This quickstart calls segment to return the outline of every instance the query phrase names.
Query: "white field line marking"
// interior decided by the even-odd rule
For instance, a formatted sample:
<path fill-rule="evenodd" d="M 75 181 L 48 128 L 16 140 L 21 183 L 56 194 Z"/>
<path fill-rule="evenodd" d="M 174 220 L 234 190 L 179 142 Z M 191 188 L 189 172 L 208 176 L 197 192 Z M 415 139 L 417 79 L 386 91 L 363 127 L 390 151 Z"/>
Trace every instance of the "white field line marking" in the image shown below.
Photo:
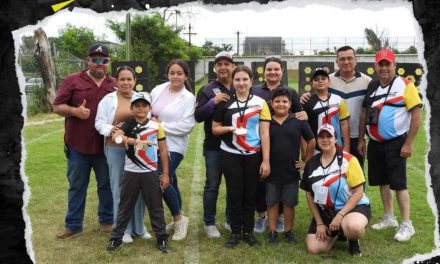
<path fill-rule="evenodd" d="M 64 130 L 64 126 L 63 128 L 53 131 L 49 133 L 43 134 L 38 137 L 32 138 L 31 140 L 27 141 L 26 140 L 24 141 L 25 145 L 30 144 L 31 144 L 45 138 L 49 137 L 50 135 L 58 133 L 63 131 Z"/>
<path fill-rule="evenodd" d="M 190 136 L 196 136 L 195 152 L 193 160 L 193 164 L 192 169 L 193 177 L 191 185 L 191 195 L 189 207 L 189 216 L 191 223 L 191 229 L 188 233 L 186 240 L 186 246 L 184 256 L 184 263 L 199 263 L 199 242 L 198 237 L 200 221 L 201 214 L 200 209 L 202 203 L 202 199 L 196 190 L 200 190 L 201 186 L 202 179 L 202 168 L 201 166 L 203 158 L 202 154 L 203 138 L 200 132 L 204 126 L 198 124 L 196 128 L 197 133 Z"/>
<path fill-rule="evenodd" d="M 35 121 L 25 122 L 24 126 L 28 126 L 39 125 L 55 122 L 62 121 L 64 120 L 64 117 L 60 117 L 62 118 L 49 119 L 47 120 Z"/>

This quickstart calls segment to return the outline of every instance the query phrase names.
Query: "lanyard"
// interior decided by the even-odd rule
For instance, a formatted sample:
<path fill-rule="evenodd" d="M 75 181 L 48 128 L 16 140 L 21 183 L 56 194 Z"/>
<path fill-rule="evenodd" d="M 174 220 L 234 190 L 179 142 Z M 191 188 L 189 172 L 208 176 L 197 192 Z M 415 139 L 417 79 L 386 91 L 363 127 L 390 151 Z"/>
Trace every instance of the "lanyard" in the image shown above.
<path fill-rule="evenodd" d="M 391 89 L 395 79 L 396 79 L 396 75 L 390 83 L 386 94 L 385 99 L 383 103 L 383 105 L 386 105 L 386 101 Z M 378 88 L 375 91 L 373 98 L 373 103 L 375 100 Z"/>
<path fill-rule="evenodd" d="M 247 98 L 245 102 L 245 104 L 243 108 L 243 111 L 239 110 L 240 109 L 239 102 L 237 95 L 235 94 L 236 103 L 238 112 L 239 112 L 240 120 L 239 118 L 240 124 L 241 128 L 242 127 L 244 114 L 246 110 L 247 106 L 251 96 L 251 93 L 249 93 Z"/>
<path fill-rule="evenodd" d="M 330 91 L 328 94 L 327 101 L 326 99 L 327 104 L 325 108 L 323 104 L 322 105 L 322 101 L 318 96 L 318 100 L 321 106 L 321 107 L 325 109 L 324 111 L 325 117 L 324 115 L 325 119 L 325 123 L 328 123 L 328 119 L 327 121 L 328 116 L 329 104 L 329 100 L 331 95 Z"/>

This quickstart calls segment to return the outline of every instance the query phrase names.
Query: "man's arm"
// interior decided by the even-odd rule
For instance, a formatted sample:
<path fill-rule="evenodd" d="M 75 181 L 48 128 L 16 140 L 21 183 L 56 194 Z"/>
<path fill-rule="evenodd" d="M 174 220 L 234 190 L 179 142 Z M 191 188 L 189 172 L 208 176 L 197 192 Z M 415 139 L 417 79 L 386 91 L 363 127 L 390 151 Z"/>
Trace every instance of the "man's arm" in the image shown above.
<path fill-rule="evenodd" d="M 411 118 L 409 130 L 404 144 L 401 149 L 400 156 L 403 158 L 407 158 L 411 156 L 413 143 L 415 137 L 418 131 L 421 121 L 421 114 L 420 107 L 416 106 L 410 111 Z"/>
<path fill-rule="evenodd" d="M 361 156 L 365 156 L 366 154 L 365 134 L 366 128 L 366 108 L 362 107 L 359 121 L 359 131 L 358 144 L 357 148 L 358 152 Z"/>
<path fill-rule="evenodd" d="M 65 117 L 76 117 L 82 119 L 88 119 L 90 115 L 90 109 L 86 108 L 86 100 L 83 100 L 82 104 L 77 107 L 73 107 L 66 104 L 59 104 L 53 105 L 53 112 L 54 112 L 59 115 Z"/>

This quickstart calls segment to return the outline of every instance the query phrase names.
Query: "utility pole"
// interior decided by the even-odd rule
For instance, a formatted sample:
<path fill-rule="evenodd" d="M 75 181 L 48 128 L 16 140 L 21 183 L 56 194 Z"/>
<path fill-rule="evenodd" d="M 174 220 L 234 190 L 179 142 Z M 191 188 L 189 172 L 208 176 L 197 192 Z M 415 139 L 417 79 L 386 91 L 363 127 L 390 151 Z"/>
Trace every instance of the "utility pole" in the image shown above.
<path fill-rule="evenodd" d="M 236 32 L 237 36 L 237 56 L 239 56 L 239 38 L 240 32 L 238 31 Z"/>
<path fill-rule="evenodd" d="M 191 32 L 191 23 L 189 24 L 189 28 L 188 32 L 184 32 L 183 34 L 188 34 L 189 36 L 189 46 L 191 46 L 191 37 L 192 35 L 196 35 L 198 33 Z"/>
<path fill-rule="evenodd" d="M 131 61 L 131 24 L 130 13 L 127 13 L 126 16 L 126 40 L 127 46 L 126 59 L 127 61 Z"/>

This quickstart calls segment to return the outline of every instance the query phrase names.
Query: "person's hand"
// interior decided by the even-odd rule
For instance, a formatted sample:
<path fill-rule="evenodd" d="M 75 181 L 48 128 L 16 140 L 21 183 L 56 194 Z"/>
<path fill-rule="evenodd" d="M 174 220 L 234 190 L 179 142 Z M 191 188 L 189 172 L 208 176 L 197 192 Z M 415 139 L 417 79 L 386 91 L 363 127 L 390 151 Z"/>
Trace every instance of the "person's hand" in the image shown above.
<path fill-rule="evenodd" d="M 76 108 L 74 114 L 77 118 L 85 120 L 89 118 L 90 114 L 90 109 L 86 108 L 86 100 L 84 99 L 82 103 Z"/>
<path fill-rule="evenodd" d="M 400 156 L 403 158 L 407 158 L 411 156 L 412 150 L 412 145 L 410 144 L 404 143 L 402 147 L 400 152 Z"/>
<path fill-rule="evenodd" d="M 333 231 L 339 231 L 341 226 L 342 218 L 343 220 L 343 215 L 339 213 L 337 214 L 336 214 L 329 226 L 329 231 L 328 229 L 329 234 Z"/>
<path fill-rule="evenodd" d="M 321 241 L 325 241 L 327 236 L 328 229 L 326 225 L 324 224 L 318 224 L 316 228 L 316 239 Z"/>
<path fill-rule="evenodd" d="M 298 112 L 294 114 L 296 119 L 304 121 L 307 121 L 308 120 L 308 116 L 306 112 L 305 111 L 302 111 Z"/>
<path fill-rule="evenodd" d="M 365 139 L 361 138 L 359 138 L 358 141 L 357 149 L 359 154 L 364 157 L 365 157 L 366 153 Z"/>
<path fill-rule="evenodd" d="M 300 103 L 303 104 L 307 103 L 310 99 L 311 95 L 309 92 L 307 92 L 303 93 L 300 97 Z"/>
<path fill-rule="evenodd" d="M 221 94 L 217 94 L 213 99 L 215 105 L 217 105 L 221 102 L 225 102 L 229 101 L 230 97 L 228 94 L 224 93 L 219 93 Z"/>
<path fill-rule="evenodd" d="M 168 188 L 169 184 L 169 177 L 170 176 L 166 175 L 163 174 L 160 178 L 160 188 L 161 186 L 162 190 L 166 190 L 164 189 Z"/>
<path fill-rule="evenodd" d="M 305 166 L 305 163 L 302 161 L 296 161 L 295 164 L 294 163 L 296 169 L 298 169 L 298 171 L 303 171 Z"/>
<path fill-rule="evenodd" d="M 260 171 L 259 169 L 260 176 L 260 180 L 264 180 L 265 179 L 269 176 L 270 172 L 270 166 L 269 162 L 263 161 L 260 166 Z"/>

